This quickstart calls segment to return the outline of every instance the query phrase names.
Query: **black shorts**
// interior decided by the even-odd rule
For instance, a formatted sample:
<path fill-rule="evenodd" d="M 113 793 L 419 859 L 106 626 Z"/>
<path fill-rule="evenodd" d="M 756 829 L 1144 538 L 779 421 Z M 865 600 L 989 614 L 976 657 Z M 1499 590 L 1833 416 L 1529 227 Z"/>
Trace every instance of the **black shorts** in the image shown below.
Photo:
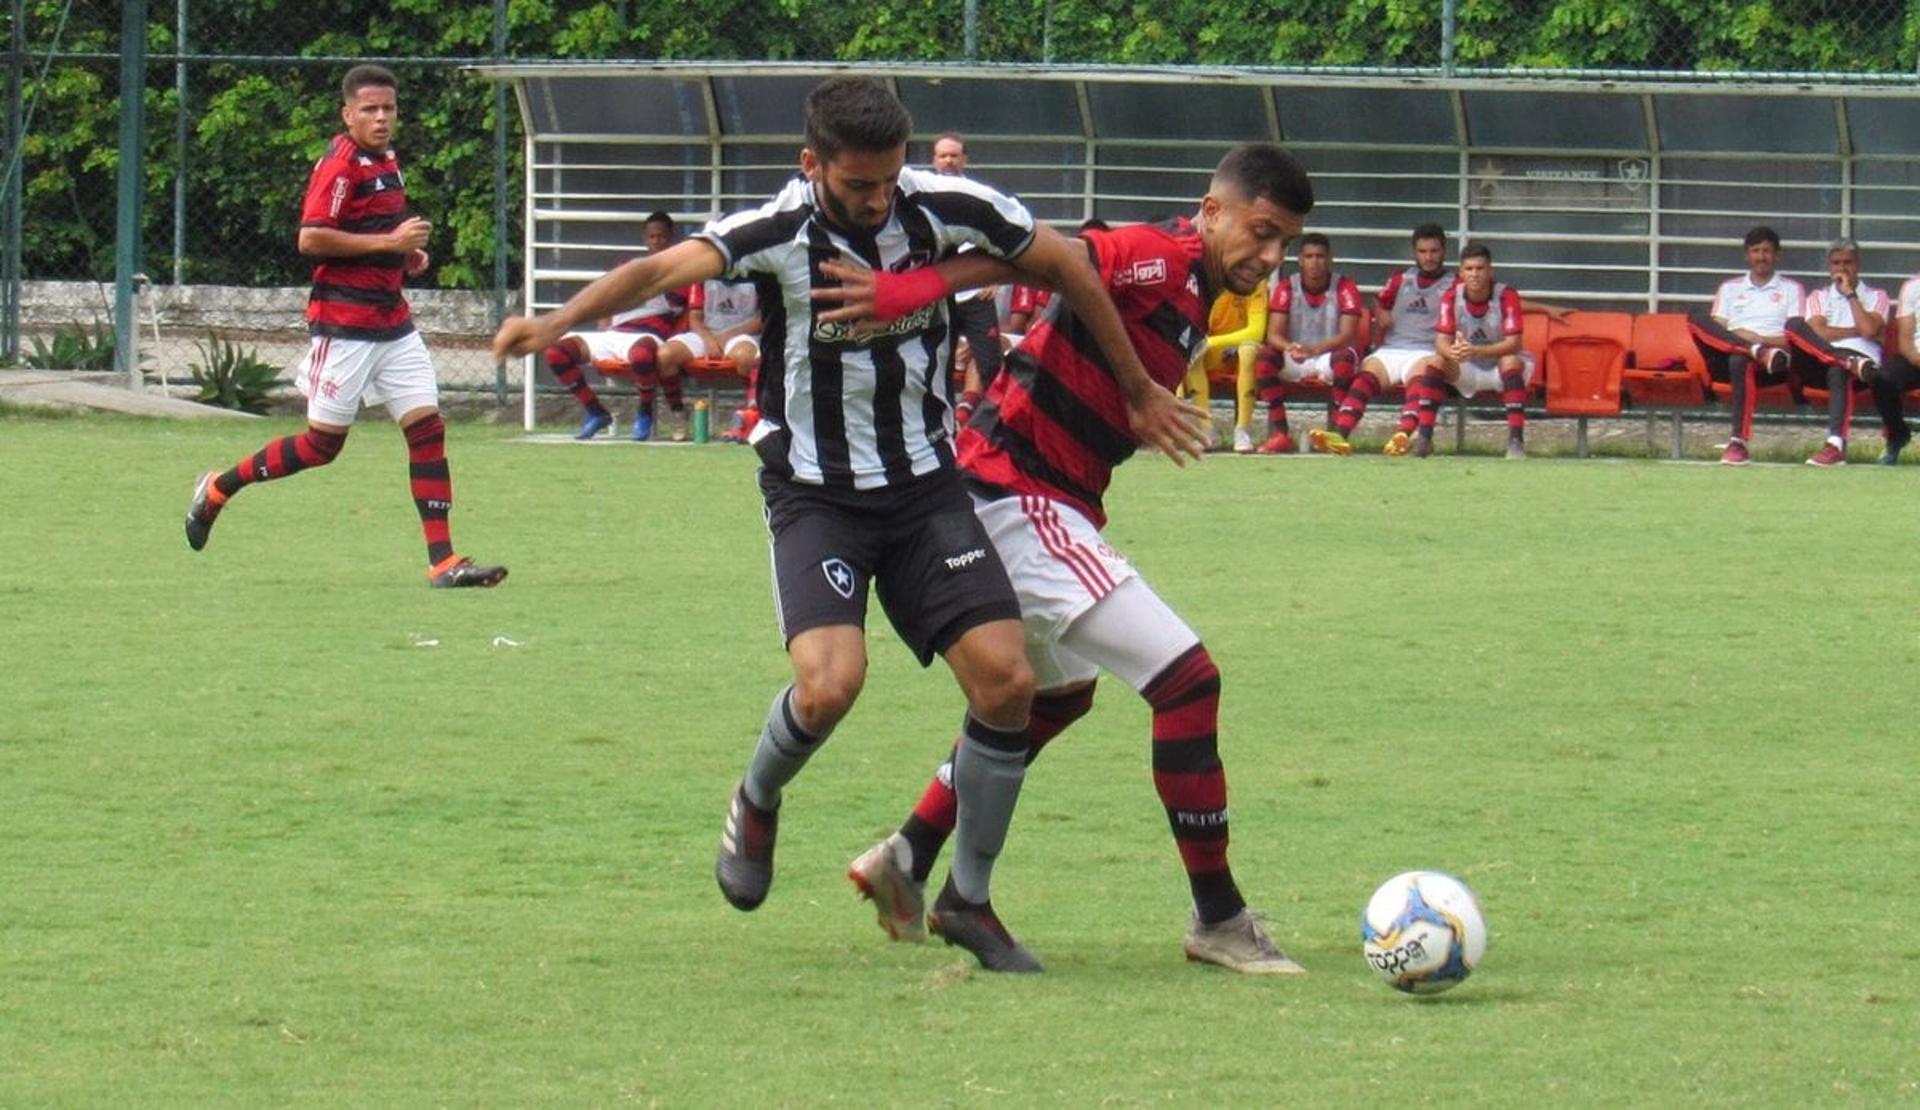
<path fill-rule="evenodd" d="M 808 629 L 834 625 L 865 626 L 869 581 L 895 630 L 925 667 L 973 627 L 1000 619 L 1019 620 L 1020 608 L 1003 566 L 954 470 L 945 469 L 899 486 L 869 491 L 841 490 L 793 482 L 762 471 L 760 479 L 773 555 L 776 600 L 784 643 Z"/>

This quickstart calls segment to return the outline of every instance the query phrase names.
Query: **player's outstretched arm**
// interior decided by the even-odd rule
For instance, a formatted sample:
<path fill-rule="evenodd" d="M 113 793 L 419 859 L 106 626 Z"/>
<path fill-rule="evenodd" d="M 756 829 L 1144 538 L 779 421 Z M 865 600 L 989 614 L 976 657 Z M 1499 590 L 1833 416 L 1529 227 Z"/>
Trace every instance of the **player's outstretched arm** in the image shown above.
<path fill-rule="evenodd" d="M 630 261 L 596 279 L 557 310 L 531 317 L 507 318 L 493 340 L 495 359 L 538 353 L 583 323 L 610 316 L 641 303 L 663 291 L 719 276 L 726 267 L 718 249 L 703 240 L 688 239 L 657 254 Z"/>
<path fill-rule="evenodd" d="M 887 323 L 947 296 L 951 292 L 984 287 L 1009 280 L 1018 272 L 1009 264 L 978 251 L 957 255 L 931 267 L 925 267 L 898 274 L 877 272 L 865 266 L 839 259 L 822 262 L 821 272 L 837 284 L 812 290 L 811 297 L 816 303 L 834 306 L 818 313 L 821 322 L 864 323 Z"/>
<path fill-rule="evenodd" d="M 1201 407 L 1175 398 L 1171 392 L 1153 381 L 1133 348 L 1120 315 L 1097 271 L 1081 248 L 1043 223 L 1038 224 L 1032 244 L 1013 262 L 1024 273 L 1034 275 L 1068 297 L 1076 315 L 1091 330 L 1128 402 L 1130 426 L 1136 439 L 1166 454 L 1177 464 L 1184 465 L 1183 455 L 1201 458 L 1206 448 L 1201 422 L 1211 419 Z"/>

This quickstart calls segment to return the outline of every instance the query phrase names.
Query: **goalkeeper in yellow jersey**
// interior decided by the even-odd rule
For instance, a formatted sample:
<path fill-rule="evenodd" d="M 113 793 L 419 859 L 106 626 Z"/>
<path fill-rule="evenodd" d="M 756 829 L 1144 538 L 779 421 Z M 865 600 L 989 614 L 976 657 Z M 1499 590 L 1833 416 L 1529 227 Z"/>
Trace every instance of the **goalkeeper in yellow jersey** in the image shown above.
<path fill-rule="evenodd" d="M 1271 279 L 1266 279 L 1245 296 L 1224 291 L 1211 305 L 1206 349 L 1189 371 L 1182 390 L 1204 407 L 1210 400 L 1209 375 L 1232 360 L 1236 366 L 1234 452 L 1251 454 L 1255 448 L 1250 431 L 1255 389 L 1255 362 L 1268 327 L 1268 298 Z"/>

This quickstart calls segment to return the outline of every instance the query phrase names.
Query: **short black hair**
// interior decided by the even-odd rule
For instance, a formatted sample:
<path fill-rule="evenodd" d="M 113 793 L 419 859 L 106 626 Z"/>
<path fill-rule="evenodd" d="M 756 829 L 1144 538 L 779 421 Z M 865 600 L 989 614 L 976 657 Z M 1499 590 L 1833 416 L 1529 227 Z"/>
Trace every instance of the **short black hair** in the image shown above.
<path fill-rule="evenodd" d="M 1437 239 L 1444 245 L 1447 239 L 1447 232 L 1438 224 L 1429 222 L 1420 224 L 1413 228 L 1411 235 L 1411 242 L 1416 246 L 1424 240 Z"/>
<path fill-rule="evenodd" d="M 912 119 L 906 108 L 887 86 L 872 77 L 836 76 L 819 83 L 808 95 L 806 105 L 805 144 L 819 160 L 829 161 L 848 148 L 865 152 L 889 151 L 905 145 L 912 131 Z"/>
<path fill-rule="evenodd" d="M 354 101 L 359 90 L 365 87 L 375 86 L 398 90 L 397 79 L 392 71 L 382 66 L 371 64 L 358 64 L 349 69 L 342 79 L 341 84 L 342 104 L 349 104 Z"/>
<path fill-rule="evenodd" d="M 1311 181 L 1305 169 L 1293 155 L 1277 145 L 1269 143 L 1244 143 L 1230 149 L 1217 166 L 1213 179 L 1215 183 L 1227 185 L 1251 200 L 1266 199 L 1294 215 L 1305 216 L 1314 208 L 1315 198 Z"/>
<path fill-rule="evenodd" d="M 1459 260 L 1463 263 L 1470 258 L 1484 258 L 1490 266 L 1493 261 L 1492 249 L 1483 243 L 1475 242 L 1470 242 L 1461 250 Z"/>
<path fill-rule="evenodd" d="M 1317 246 L 1327 251 L 1331 255 L 1331 244 L 1329 239 L 1325 234 L 1317 232 L 1309 232 L 1302 235 L 1297 242 L 1296 255 L 1308 247 Z"/>
<path fill-rule="evenodd" d="M 670 232 L 675 228 L 675 221 L 669 214 L 663 211 L 655 211 L 648 214 L 643 221 L 643 227 L 659 223 L 666 224 Z"/>
<path fill-rule="evenodd" d="M 1108 222 L 1098 217 L 1091 217 L 1081 222 L 1077 231 L 1110 231 L 1110 226 Z"/>
<path fill-rule="evenodd" d="M 1778 251 L 1781 245 L 1780 237 L 1772 228 L 1764 225 L 1757 225 L 1749 230 L 1746 234 L 1743 242 L 1744 246 L 1749 248 L 1764 243 L 1769 243 Z"/>

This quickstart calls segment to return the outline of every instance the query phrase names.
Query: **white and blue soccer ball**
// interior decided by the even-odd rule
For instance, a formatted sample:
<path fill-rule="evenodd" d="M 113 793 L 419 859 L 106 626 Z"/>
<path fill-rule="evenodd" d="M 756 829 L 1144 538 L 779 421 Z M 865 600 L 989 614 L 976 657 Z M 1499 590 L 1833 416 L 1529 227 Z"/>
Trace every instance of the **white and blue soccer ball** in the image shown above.
<path fill-rule="evenodd" d="M 1373 894 L 1364 911 L 1361 927 L 1363 951 L 1374 971 L 1399 991 L 1428 994 L 1449 990 L 1468 977 L 1484 956 L 1488 933 L 1478 902 L 1469 888 L 1457 878 L 1437 871 L 1408 871 L 1386 881 Z"/>

